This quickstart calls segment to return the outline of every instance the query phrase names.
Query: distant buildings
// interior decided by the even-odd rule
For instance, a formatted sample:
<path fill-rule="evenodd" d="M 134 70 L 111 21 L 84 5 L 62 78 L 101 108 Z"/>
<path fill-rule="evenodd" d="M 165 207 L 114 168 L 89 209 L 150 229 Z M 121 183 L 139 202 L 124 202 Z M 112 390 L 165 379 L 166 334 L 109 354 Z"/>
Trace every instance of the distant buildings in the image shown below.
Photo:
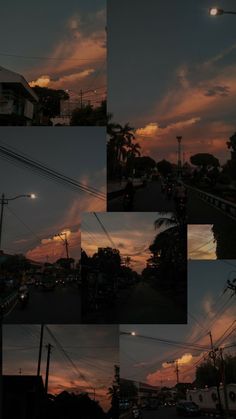
<path fill-rule="evenodd" d="M 14 126 L 18 125 L 24 126 L 31 125 L 33 121 L 35 113 L 35 107 L 38 101 L 38 97 L 33 90 L 29 85 L 23 76 L 10 70 L 4 68 L 0 66 L 0 125 L 9 125 Z"/>

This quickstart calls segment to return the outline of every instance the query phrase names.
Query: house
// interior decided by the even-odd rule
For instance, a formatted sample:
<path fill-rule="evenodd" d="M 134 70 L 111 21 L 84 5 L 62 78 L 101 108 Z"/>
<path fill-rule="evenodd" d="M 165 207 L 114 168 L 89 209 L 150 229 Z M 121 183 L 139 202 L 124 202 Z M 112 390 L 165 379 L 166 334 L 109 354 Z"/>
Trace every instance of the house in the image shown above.
<path fill-rule="evenodd" d="M 32 125 L 35 113 L 35 107 L 38 101 L 38 97 L 23 76 L 19 74 L 0 66 L 0 125 L 8 125 L 23 126 Z"/>
<path fill-rule="evenodd" d="M 41 419 L 43 416 L 43 410 L 46 400 L 46 393 L 44 388 L 43 381 L 41 376 L 21 375 L 4 375 L 3 378 L 3 415 L 4 419 L 10 419 L 14 418 L 21 419 Z"/>

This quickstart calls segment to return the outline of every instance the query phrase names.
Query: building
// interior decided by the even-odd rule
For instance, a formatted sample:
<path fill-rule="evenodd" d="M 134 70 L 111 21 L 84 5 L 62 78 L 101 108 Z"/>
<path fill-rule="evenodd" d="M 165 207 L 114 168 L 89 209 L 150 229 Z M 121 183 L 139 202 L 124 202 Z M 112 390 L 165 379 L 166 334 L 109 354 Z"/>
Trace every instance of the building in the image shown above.
<path fill-rule="evenodd" d="M 0 125 L 10 125 L 21 126 L 32 125 L 35 113 L 35 107 L 38 101 L 38 97 L 23 76 L 10 70 L 4 68 L 0 66 Z"/>
<path fill-rule="evenodd" d="M 46 400 L 46 393 L 44 388 L 43 381 L 41 376 L 21 375 L 4 375 L 3 378 L 3 415 L 4 419 L 10 419 L 14 418 L 21 419 L 41 419 L 43 416 L 43 410 Z"/>
<path fill-rule="evenodd" d="M 158 399 L 158 398 L 160 391 L 160 387 L 151 385 L 146 383 L 125 379 L 121 379 L 121 387 L 123 382 L 124 386 L 127 382 L 128 385 L 129 383 L 136 387 L 137 391 L 136 402 L 141 405 L 145 403 L 151 402 L 149 401 L 151 400 Z M 126 399 L 129 399 L 129 395 L 127 395 Z"/>
<path fill-rule="evenodd" d="M 216 411 L 219 406 L 219 402 L 217 392 L 217 387 L 207 387 L 207 386 L 203 389 L 195 389 L 187 391 L 187 400 L 192 401 L 197 404 L 202 411 L 208 412 L 212 412 Z M 236 384 L 232 383 L 227 385 L 226 390 L 229 412 L 236 415 Z M 220 396 L 221 402 L 223 409 L 225 409 L 225 395 L 223 386 L 221 385 L 219 389 Z"/>

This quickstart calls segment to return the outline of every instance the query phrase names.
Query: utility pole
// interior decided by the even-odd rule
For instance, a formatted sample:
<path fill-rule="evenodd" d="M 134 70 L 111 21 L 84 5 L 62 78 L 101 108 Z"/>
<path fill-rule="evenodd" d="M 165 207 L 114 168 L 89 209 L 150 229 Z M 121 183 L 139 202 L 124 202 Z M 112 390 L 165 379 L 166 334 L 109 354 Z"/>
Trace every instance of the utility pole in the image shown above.
<path fill-rule="evenodd" d="M 65 246 L 66 250 L 66 256 L 68 260 L 69 258 L 69 249 L 68 249 L 69 247 L 67 237 L 67 233 L 65 232 L 61 233 L 59 233 L 54 236 L 58 236 L 63 242 Z M 62 236 L 63 234 L 65 238 L 63 240 Z"/>
<path fill-rule="evenodd" d="M 37 376 L 40 376 L 41 365 L 42 351 L 43 340 L 44 328 L 44 324 L 41 324 L 40 337 L 39 352 L 38 359 Z"/>
<path fill-rule="evenodd" d="M 49 375 L 50 359 L 52 347 L 53 346 L 49 343 L 46 347 L 48 351 L 47 352 L 47 360 L 46 369 L 45 386 L 45 391 L 47 395 L 48 392 L 48 385 Z"/>
<path fill-rule="evenodd" d="M 209 334 L 211 347 L 211 357 L 213 361 L 213 365 L 216 372 L 217 372 L 216 363 L 216 351 L 213 344 L 213 340 L 212 335 L 210 330 Z M 216 373 L 216 378 L 217 382 L 216 384 L 217 392 L 219 407 L 220 414 L 221 414 L 223 410 L 222 407 L 220 392 L 219 387 L 219 383 L 218 378 Z"/>
<path fill-rule="evenodd" d="M 223 356 L 223 350 L 221 347 L 219 351 L 220 353 L 221 364 L 222 374 L 222 379 L 224 395 L 225 414 L 225 418 L 229 418 L 229 411 L 228 398 L 227 389 L 225 373 L 225 364 Z"/>
<path fill-rule="evenodd" d="M 179 367 L 178 360 L 174 360 L 172 361 L 168 361 L 167 364 L 173 364 L 175 365 L 175 369 L 176 377 L 177 384 L 179 384 Z"/>
<path fill-rule="evenodd" d="M 179 369 L 178 360 L 176 360 L 175 363 L 175 373 L 176 371 L 177 384 L 179 384 Z"/>

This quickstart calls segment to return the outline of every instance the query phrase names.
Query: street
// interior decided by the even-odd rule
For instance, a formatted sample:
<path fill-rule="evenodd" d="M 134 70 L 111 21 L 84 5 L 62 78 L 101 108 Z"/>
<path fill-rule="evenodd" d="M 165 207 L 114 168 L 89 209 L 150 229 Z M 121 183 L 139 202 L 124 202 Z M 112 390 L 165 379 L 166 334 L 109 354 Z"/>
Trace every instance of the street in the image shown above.
<path fill-rule="evenodd" d="M 157 410 L 147 411 L 142 411 L 142 419 L 174 419 L 182 417 L 183 416 L 178 416 L 176 412 L 176 408 L 174 407 L 161 407 Z M 197 418 L 206 418 L 206 416 L 204 415 L 199 415 L 201 416 L 197 416 Z"/>
<path fill-rule="evenodd" d="M 154 289 L 147 283 L 141 282 L 135 286 L 126 301 L 118 305 L 117 310 L 117 318 L 119 323 L 137 323 L 146 324 L 150 323 L 165 324 L 170 324 L 185 323 L 187 319 L 186 307 L 179 305 L 170 298 Z"/>
<path fill-rule="evenodd" d="M 145 186 L 140 188 L 136 190 L 134 200 L 134 206 L 133 211 L 158 211 L 160 212 L 165 211 L 174 211 L 175 207 L 173 199 L 168 199 L 165 194 L 161 192 L 161 183 L 157 181 L 152 181 Z M 113 199 L 108 200 L 108 211 L 124 211 L 123 206 L 123 195 Z"/>
<path fill-rule="evenodd" d="M 29 288 L 29 303 L 24 307 L 22 308 L 18 301 L 14 308 L 4 319 L 4 323 L 29 323 L 66 324 L 81 323 L 81 305 L 79 289 L 74 285 L 70 285 L 66 287 L 58 287 L 51 291 L 44 291 L 33 286 Z"/>

